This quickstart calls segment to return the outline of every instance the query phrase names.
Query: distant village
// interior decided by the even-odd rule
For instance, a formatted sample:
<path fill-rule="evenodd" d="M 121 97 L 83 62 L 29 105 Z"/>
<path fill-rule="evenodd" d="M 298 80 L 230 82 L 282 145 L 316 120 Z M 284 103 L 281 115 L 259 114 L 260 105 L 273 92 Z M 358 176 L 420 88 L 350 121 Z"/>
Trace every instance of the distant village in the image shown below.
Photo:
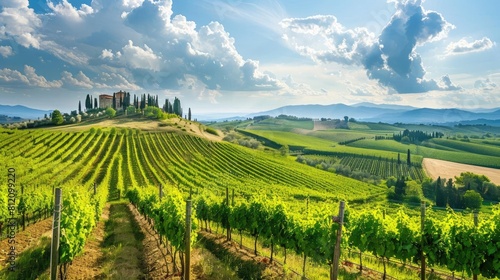
<path fill-rule="evenodd" d="M 167 98 L 162 106 L 159 105 L 158 95 L 154 96 L 153 95 L 145 94 L 139 96 L 133 95 L 133 97 L 127 92 L 121 90 L 112 94 L 113 95 L 103 94 L 99 95 L 99 101 L 97 104 L 97 98 L 92 99 L 91 95 L 87 95 L 85 102 L 85 109 L 90 110 L 98 108 L 103 109 L 112 108 L 116 110 L 126 110 L 130 107 L 133 107 L 137 110 L 143 110 L 147 107 L 156 107 L 162 109 L 165 113 L 176 114 L 182 117 L 183 113 L 180 101 L 176 96 L 172 103 Z M 79 102 L 78 114 L 82 112 L 81 102 Z"/>

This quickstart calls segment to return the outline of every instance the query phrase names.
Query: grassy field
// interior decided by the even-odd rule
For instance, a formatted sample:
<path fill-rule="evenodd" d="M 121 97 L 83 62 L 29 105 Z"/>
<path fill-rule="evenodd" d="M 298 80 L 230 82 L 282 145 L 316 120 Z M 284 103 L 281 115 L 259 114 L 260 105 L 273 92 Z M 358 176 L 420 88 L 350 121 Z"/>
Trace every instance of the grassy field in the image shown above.
<path fill-rule="evenodd" d="M 402 156 L 406 155 L 408 149 L 396 149 L 390 148 L 386 149 L 374 148 L 369 146 L 363 147 L 363 145 L 358 146 L 354 145 L 339 145 L 337 142 L 329 141 L 325 139 L 312 136 L 289 132 L 275 131 L 260 131 L 252 130 L 247 132 L 269 139 L 282 145 L 286 144 L 292 146 L 302 147 L 311 151 L 307 152 L 311 154 L 325 152 L 333 154 L 353 154 L 358 155 L 380 157 L 390 159 L 397 159 L 398 153 L 405 153 Z M 346 139 L 350 140 L 354 138 L 347 137 L 348 134 L 342 131 L 343 137 L 338 139 Z M 419 162 L 422 160 L 422 156 L 416 155 L 412 160 Z M 353 143 L 363 142 L 366 140 L 361 140 Z M 331 135 L 335 134 L 331 131 Z M 398 143 L 393 141 L 391 142 Z"/>
<path fill-rule="evenodd" d="M 315 131 L 304 129 L 293 122 L 288 122 L 286 126 L 276 129 L 277 123 L 274 119 L 259 122 L 258 126 L 248 126 L 246 131 L 275 142 L 281 145 L 287 144 L 297 149 L 303 148 L 309 150 L 331 153 L 344 153 L 375 156 L 392 159 L 397 158 L 397 153 L 405 155 L 409 149 L 413 160 L 420 162 L 425 157 L 481 166 L 500 168 L 500 142 L 497 138 L 500 134 L 500 128 L 481 126 L 464 126 L 458 127 L 411 125 L 393 125 L 378 123 L 349 123 L 349 129 L 335 129 Z M 392 137 L 392 133 L 399 133 L 404 129 L 425 131 L 429 133 L 440 132 L 445 134 L 445 138 L 431 139 L 418 144 L 404 144 L 391 140 L 374 140 L 375 136 Z M 361 139 L 345 145 L 338 145 L 339 142 Z"/>

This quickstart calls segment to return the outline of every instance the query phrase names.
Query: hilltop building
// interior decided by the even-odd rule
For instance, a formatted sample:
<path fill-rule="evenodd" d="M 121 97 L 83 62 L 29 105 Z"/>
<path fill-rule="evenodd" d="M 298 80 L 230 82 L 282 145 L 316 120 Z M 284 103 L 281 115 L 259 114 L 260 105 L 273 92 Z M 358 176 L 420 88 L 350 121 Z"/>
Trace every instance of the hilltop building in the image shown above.
<path fill-rule="evenodd" d="M 114 93 L 115 97 L 115 108 L 122 108 L 122 104 L 125 99 L 127 93 L 121 90 L 118 92 Z"/>
<path fill-rule="evenodd" d="M 112 107 L 113 96 L 105 94 L 101 94 L 100 96 L 99 94 L 99 108 L 100 108 L 104 109 L 108 107 Z"/>
<path fill-rule="evenodd" d="M 118 108 L 122 108 L 122 104 L 125 99 L 126 95 L 126 92 L 120 90 L 119 92 L 116 92 L 112 95 L 104 94 L 99 95 L 99 108 L 106 109 L 104 108 L 111 107 Z M 115 106 L 111 106 L 113 105 L 113 95 L 115 96 Z"/>

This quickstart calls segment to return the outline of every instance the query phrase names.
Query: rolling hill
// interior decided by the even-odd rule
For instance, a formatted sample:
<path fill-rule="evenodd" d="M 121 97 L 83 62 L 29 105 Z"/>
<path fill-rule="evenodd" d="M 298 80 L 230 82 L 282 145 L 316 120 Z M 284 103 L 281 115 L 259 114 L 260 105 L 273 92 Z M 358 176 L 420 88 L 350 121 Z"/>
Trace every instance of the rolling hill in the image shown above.
<path fill-rule="evenodd" d="M 499 125 L 500 115 L 500 109 L 476 109 L 472 111 L 450 108 L 443 109 L 417 108 L 409 106 L 390 105 L 386 104 L 360 103 L 353 105 L 338 104 L 324 105 L 302 105 L 286 106 L 271 110 L 247 115 L 247 117 L 252 117 L 264 115 L 268 115 L 274 117 L 282 114 L 316 119 L 323 118 L 342 119 L 346 116 L 362 121 L 371 122 L 400 123 L 421 124 L 441 124 L 454 125 L 463 122 L 469 122 L 478 120 L 482 120 L 480 124 L 487 122 L 491 125 Z"/>
<path fill-rule="evenodd" d="M 18 117 L 24 119 L 36 119 L 44 117 L 45 114 L 49 114 L 52 112 L 49 110 L 43 110 L 35 109 L 20 105 L 13 105 L 15 106 L 7 105 L 0 105 L 0 115 L 5 115 L 11 117 Z"/>

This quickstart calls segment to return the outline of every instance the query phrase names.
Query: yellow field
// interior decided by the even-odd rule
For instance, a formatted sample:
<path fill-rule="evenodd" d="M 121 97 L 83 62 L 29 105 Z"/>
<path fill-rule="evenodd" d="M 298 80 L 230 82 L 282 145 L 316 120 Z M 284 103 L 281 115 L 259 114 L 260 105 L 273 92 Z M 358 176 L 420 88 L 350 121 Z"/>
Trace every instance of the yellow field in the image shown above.
<path fill-rule="evenodd" d="M 441 176 L 441 178 L 453 178 L 463 172 L 471 172 L 473 173 L 487 176 L 492 182 L 496 184 L 500 184 L 500 170 L 498 169 L 482 167 L 472 165 L 464 164 L 441 160 L 428 158 L 424 158 L 422 164 L 425 171 L 428 176 L 435 179 Z"/>

